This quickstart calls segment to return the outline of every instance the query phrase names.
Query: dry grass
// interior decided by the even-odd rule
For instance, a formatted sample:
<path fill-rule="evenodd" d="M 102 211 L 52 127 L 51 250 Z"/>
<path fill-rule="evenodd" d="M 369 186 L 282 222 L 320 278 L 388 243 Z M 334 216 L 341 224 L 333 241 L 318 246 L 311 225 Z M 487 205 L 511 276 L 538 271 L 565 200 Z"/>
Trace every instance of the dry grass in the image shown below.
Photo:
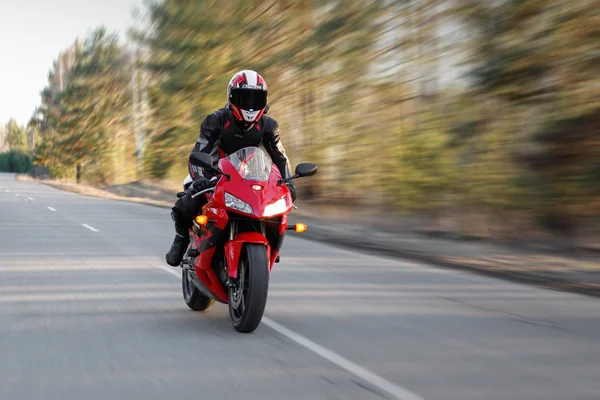
<path fill-rule="evenodd" d="M 20 181 L 34 181 L 53 187 L 57 189 L 88 196 L 108 199 L 121 201 L 125 201 L 161 207 L 173 207 L 173 202 L 169 202 L 154 200 L 150 198 L 132 197 L 120 196 L 98 188 L 82 184 L 77 184 L 72 182 L 57 180 L 38 180 L 26 175 L 19 175 L 15 178 Z"/>

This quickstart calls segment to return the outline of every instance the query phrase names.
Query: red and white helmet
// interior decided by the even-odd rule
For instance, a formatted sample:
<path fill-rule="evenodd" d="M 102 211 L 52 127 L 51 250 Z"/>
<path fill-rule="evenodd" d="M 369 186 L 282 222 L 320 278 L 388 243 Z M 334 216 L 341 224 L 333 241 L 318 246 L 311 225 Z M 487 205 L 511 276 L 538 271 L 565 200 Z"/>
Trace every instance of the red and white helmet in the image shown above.
<path fill-rule="evenodd" d="M 253 124 L 261 118 L 265 111 L 267 104 L 267 86 L 265 80 L 257 72 L 250 70 L 244 70 L 235 74 L 229 82 L 227 92 L 228 98 L 234 117 L 241 122 L 245 124 Z"/>

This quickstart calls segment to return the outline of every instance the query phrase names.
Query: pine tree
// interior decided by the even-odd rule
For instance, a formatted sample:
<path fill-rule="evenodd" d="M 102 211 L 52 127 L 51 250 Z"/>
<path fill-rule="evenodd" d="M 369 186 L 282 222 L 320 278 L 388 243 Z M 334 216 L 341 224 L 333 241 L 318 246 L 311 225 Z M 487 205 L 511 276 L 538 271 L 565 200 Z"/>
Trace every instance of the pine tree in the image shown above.
<path fill-rule="evenodd" d="M 76 180 L 80 180 L 87 164 L 96 171 L 96 179 L 105 182 L 112 180 L 120 166 L 113 153 L 124 145 L 121 135 L 129 130 L 128 124 L 131 113 L 130 108 L 130 98 L 129 77 L 126 67 L 126 56 L 120 46 L 116 35 L 107 33 L 104 28 L 98 28 L 79 46 L 74 47 L 74 65 L 65 75 L 67 83 L 62 91 L 51 85 L 42 94 L 44 104 L 41 109 L 43 134 L 40 149 L 39 161 L 56 167 L 58 163 L 62 167 L 75 167 Z M 51 82 L 55 77 L 52 73 L 50 77 Z"/>

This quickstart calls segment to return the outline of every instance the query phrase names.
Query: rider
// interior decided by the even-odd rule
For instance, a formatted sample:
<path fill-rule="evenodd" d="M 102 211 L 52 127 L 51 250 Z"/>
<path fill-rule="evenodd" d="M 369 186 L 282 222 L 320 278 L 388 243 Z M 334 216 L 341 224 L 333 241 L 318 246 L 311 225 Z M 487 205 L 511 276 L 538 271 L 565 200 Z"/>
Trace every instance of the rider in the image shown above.
<path fill-rule="evenodd" d="M 279 136 L 279 126 L 276 120 L 266 115 L 267 109 L 267 86 L 261 75 L 251 69 L 237 72 L 230 81 L 227 88 L 228 103 L 222 108 L 208 115 L 201 124 L 200 135 L 192 151 L 211 154 L 215 166 L 219 159 L 235 152 L 244 147 L 255 146 L 264 148 L 284 178 L 291 176 L 287 157 Z M 206 202 L 205 196 L 191 197 L 194 193 L 210 187 L 214 184 L 210 180 L 214 175 L 188 162 L 189 175 L 186 181 L 193 183 L 187 187 L 183 196 L 177 200 L 171 214 L 175 227 L 176 235 L 170 250 L 166 255 L 166 262 L 173 267 L 180 265 L 189 244 L 189 230 L 193 224 L 193 219 L 198 211 Z M 293 199 L 297 199 L 295 187 L 290 181 L 288 185 Z"/>

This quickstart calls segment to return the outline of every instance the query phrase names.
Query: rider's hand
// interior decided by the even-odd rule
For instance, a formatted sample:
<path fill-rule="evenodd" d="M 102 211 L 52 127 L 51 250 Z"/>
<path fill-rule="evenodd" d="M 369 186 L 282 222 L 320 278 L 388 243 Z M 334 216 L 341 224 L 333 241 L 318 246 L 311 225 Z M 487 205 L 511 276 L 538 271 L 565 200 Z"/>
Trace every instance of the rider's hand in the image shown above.
<path fill-rule="evenodd" d="M 201 176 L 195 179 L 192 185 L 193 189 L 198 192 L 204 190 L 213 186 L 213 185 L 209 179 L 205 177 Z"/>
<path fill-rule="evenodd" d="M 290 191 L 292 198 L 292 200 L 294 203 L 297 197 L 297 194 L 296 189 L 294 184 L 290 182 L 289 182 L 285 184 L 287 185 L 287 186 Z"/>

